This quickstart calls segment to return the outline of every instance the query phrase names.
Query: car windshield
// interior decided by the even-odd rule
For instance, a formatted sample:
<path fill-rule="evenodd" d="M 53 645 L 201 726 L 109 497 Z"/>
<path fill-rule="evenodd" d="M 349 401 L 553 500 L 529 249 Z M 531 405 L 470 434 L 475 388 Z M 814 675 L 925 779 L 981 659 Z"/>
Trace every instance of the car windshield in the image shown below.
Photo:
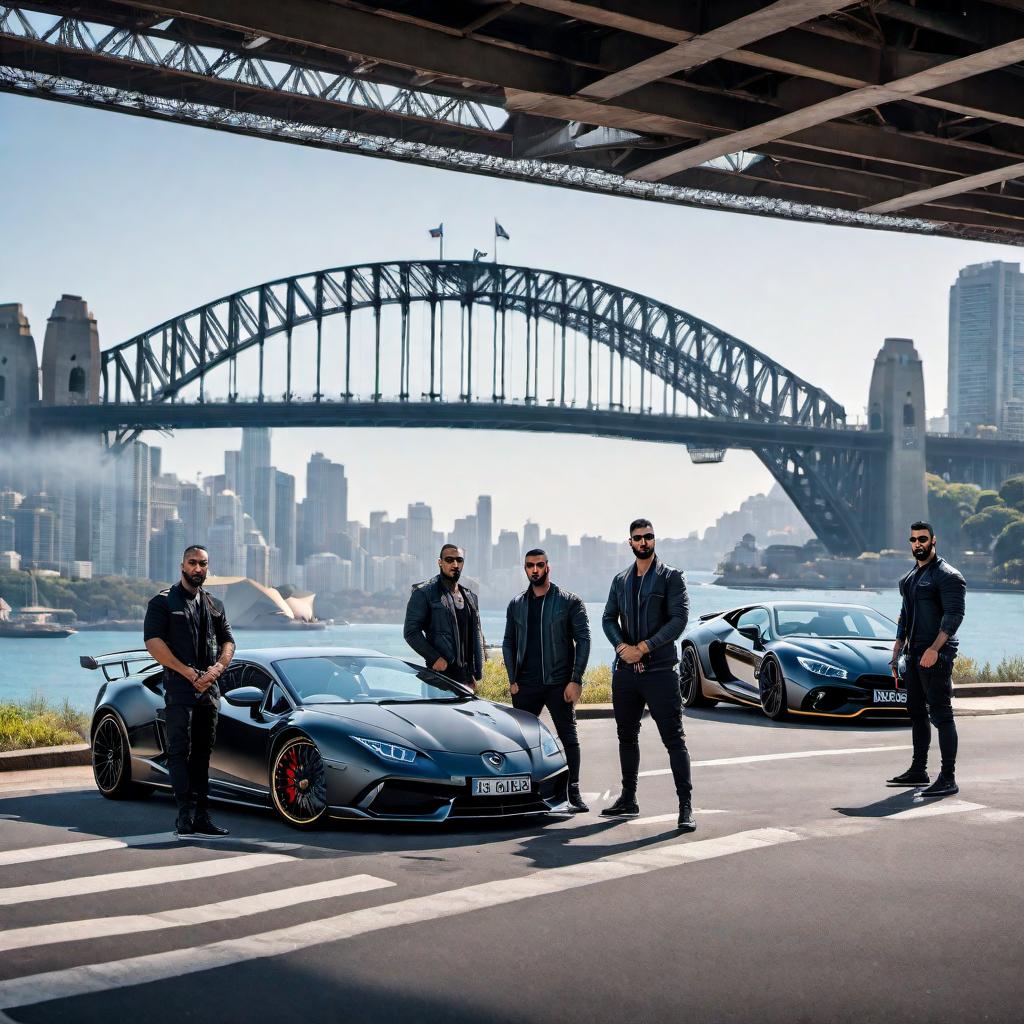
<path fill-rule="evenodd" d="M 274 663 L 274 667 L 294 691 L 304 705 L 332 703 L 373 703 L 454 702 L 468 699 L 472 696 L 467 690 L 427 669 L 416 669 L 396 659 L 384 657 L 337 655 L 319 655 L 284 659 Z"/>
<path fill-rule="evenodd" d="M 858 606 L 824 605 L 816 607 L 776 605 L 774 609 L 775 627 L 778 636 L 867 639 L 893 641 L 896 635 L 896 623 L 873 609 Z"/>

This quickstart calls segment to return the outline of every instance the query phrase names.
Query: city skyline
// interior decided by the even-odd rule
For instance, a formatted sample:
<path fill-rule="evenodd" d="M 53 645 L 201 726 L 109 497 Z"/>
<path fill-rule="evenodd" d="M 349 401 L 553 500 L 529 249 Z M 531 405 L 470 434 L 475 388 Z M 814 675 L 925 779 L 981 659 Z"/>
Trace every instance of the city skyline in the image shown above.
<path fill-rule="evenodd" d="M 1012 247 L 789 223 L 598 197 L 294 148 L 4 96 L 0 108 L 13 145 L 0 154 L 0 170 L 25 202 L 6 206 L 2 225 L 19 244 L 0 253 L 1 299 L 23 303 L 37 338 L 57 297 L 66 290 L 84 296 L 96 316 L 104 348 L 219 294 L 298 271 L 376 259 L 437 256 L 428 228 L 445 221 L 446 254 L 470 258 L 473 245 L 488 249 L 495 216 L 509 232 L 501 257 L 511 263 L 549 267 L 609 281 L 684 308 L 756 346 L 843 401 L 851 418 L 863 417 L 873 356 L 886 336 L 911 336 L 924 360 L 929 416 L 940 415 L 945 405 L 948 288 L 964 265 L 1014 256 Z M 471 467 L 474 480 L 468 491 L 492 493 L 510 522 L 522 522 L 541 505 L 573 536 L 589 531 L 613 537 L 636 513 L 635 490 L 614 485 L 624 477 L 644 482 L 644 513 L 680 534 L 707 528 L 722 511 L 771 486 L 769 472 L 749 453 L 731 450 L 719 467 L 692 467 L 684 453 L 665 446 L 587 438 L 484 432 L 282 430 L 277 465 L 296 477 L 313 449 L 347 466 L 351 475 L 375 480 L 374 503 L 355 495 L 351 512 L 364 519 L 375 506 L 401 508 L 408 488 L 449 522 L 464 513 L 447 467 Z M 165 464 L 186 478 L 217 472 L 214 454 L 233 445 L 235 433 L 180 433 L 162 444 Z M 167 161 L 167 180 L 158 198 L 122 170 L 140 148 L 161 149 Z M 108 217 L 110 209 L 130 209 L 143 238 L 160 237 L 154 260 L 129 257 L 119 219 Z M 58 168 L 74 165 L 79 186 L 73 194 L 60 186 Z M 283 216 L 267 216 L 269 197 L 281 197 Z M 41 137 L 51 146 L 46 161 L 35 157 Z M 97 131 L 104 132 L 104 147 L 89 145 Z M 46 242 L 58 231 L 63 239 L 57 250 Z"/>

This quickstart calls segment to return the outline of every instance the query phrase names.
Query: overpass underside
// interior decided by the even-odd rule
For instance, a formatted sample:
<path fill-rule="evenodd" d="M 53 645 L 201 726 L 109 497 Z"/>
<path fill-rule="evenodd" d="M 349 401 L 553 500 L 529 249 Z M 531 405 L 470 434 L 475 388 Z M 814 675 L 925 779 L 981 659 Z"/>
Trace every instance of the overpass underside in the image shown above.
<path fill-rule="evenodd" d="M 1020 108 L 1024 46 L 1024 6 L 1015 0 L 843 2 L 839 0 L 723 0 L 713 3 L 660 0 L 380 0 L 371 6 L 351 0 L 58 0 L 0 4 L 0 90 L 257 137 L 603 193 L 772 216 L 1020 244 L 1024 222 L 1024 113 Z"/>

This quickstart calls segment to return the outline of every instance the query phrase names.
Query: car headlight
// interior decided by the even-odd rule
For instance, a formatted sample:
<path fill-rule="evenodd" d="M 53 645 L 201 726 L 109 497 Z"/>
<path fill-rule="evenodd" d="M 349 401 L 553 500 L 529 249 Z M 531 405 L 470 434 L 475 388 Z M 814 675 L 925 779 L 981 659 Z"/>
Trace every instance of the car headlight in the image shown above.
<path fill-rule="evenodd" d="M 409 748 L 375 739 L 352 736 L 353 740 L 359 743 L 386 761 L 410 764 L 416 760 L 417 752 Z"/>
<path fill-rule="evenodd" d="M 542 724 L 541 729 L 541 745 L 542 753 L 546 756 L 556 756 L 561 753 L 561 749 L 555 737 Z"/>
<path fill-rule="evenodd" d="M 801 666 L 809 672 L 813 674 L 830 678 L 843 679 L 848 679 L 848 672 L 844 669 L 826 662 L 814 659 L 802 657 L 798 657 L 797 660 Z"/>

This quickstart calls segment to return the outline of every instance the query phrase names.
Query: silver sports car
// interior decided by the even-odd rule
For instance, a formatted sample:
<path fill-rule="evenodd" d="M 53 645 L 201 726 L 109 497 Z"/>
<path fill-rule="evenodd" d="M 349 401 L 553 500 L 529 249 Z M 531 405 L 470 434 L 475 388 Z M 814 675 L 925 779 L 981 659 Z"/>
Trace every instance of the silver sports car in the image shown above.
<path fill-rule="evenodd" d="M 906 690 L 897 688 L 889 667 L 897 624 L 872 608 L 858 605 L 785 602 L 766 602 L 703 615 L 683 636 L 679 682 L 686 707 L 710 707 L 721 701 L 758 707 L 769 717 L 778 721 L 790 715 L 838 718 L 906 716 Z"/>
<path fill-rule="evenodd" d="M 274 808 L 284 821 L 297 828 L 315 828 L 330 818 L 433 822 L 462 818 L 497 818 L 566 813 L 568 769 L 562 749 L 545 725 L 532 715 L 478 698 L 471 691 L 433 672 L 372 651 L 328 647 L 267 649 L 239 653 L 219 682 L 222 698 L 210 774 L 211 798 Z M 98 691 L 91 728 L 94 777 L 101 794 L 112 799 L 168 788 L 162 672 L 144 650 L 81 659 L 83 667 L 102 670 L 106 679 Z"/>

